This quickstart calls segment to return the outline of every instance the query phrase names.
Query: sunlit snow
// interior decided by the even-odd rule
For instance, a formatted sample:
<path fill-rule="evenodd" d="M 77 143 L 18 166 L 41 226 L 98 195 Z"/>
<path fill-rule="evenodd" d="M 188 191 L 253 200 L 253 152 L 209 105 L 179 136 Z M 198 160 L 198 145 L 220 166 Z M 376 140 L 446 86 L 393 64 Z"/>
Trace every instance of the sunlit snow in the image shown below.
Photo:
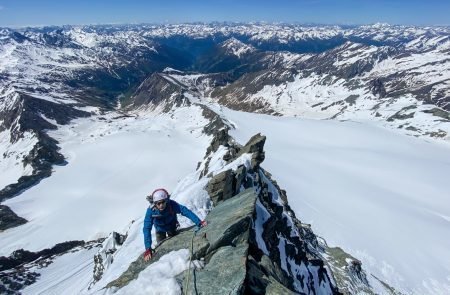
<path fill-rule="evenodd" d="M 69 126 L 65 126 L 50 134 L 61 142 L 61 151 L 67 158 L 67 166 L 56 166 L 52 175 L 19 196 L 3 203 L 19 215 L 30 221 L 24 225 L 0 233 L 0 255 L 8 255 L 14 250 L 21 248 L 34 251 L 49 247 L 59 242 L 70 240 L 89 240 L 107 236 L 112 230 L 121 231 L 130 221 L 143 214 L 147 203 L 145 196 L 158 187 L 165 187 L 171 192 L 178 181 L 195 168 L 198 161 L 202 159 L 209 139 L 202 135 L 201 131 L 206 121 L 201 117 L 199 108 L 180 108 L 172 115 L 151 116 L 114 119 L 114 113 L 101 119 L 81 119 Z"/>
<path fill-rule="evenodd" d="M 363 262 L 363 267 L 376 276 L 402 291 L 420 294 L 445 294 L 450 292 L 450 191 L 448 179 L 450 172 L 450 146 L 399 135 L 375 126 L 352 122 L 321 121 L 274 117 L 225 110 L 225 116 L 238 128 L 231 133 L 243 144 L 254 133 L 261 132 L 267 136 L 266 147 L 266 159 L 263 165 L 287 192 L 290 205 L 303 222 L 311 223 L 314 231 L 326 239 L 330 245 L 342 247 Z"/>

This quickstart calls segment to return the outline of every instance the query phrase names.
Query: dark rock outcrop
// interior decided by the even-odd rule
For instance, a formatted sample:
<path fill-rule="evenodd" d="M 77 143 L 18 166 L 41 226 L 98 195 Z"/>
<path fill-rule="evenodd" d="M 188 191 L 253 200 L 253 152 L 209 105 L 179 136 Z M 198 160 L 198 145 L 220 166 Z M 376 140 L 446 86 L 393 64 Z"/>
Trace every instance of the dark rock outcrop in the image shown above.
<path fill-rule="evenodd" d="M 366 274 L 362 268 L 361 262 L 350 255 L 340 248 L 338 247 L 329 247 L 326 244 L 322 246 L 328 258 L 326 262 L 328 267 L 332 272 L 333 278 L 339 287 L 341 292 L 345 294 L 356 294 L 360 293 L 367 294 L 374 294 L 374 292 L 371 288 Z"/>
<path fill-rule="evenodd" d="M 93 279 L 90 284 L 90 287 L 99 281 L 102 277 L 106 269 L 109 265 L 113 263 L 114 259 L 113 257 L 118 248 L 124 243 L 127 238 L 128 234 L 123 235 L 116 232 L 112 232 L 109 237 L 104 240 L 102 244 L 103 244 L 102 249 L 96 254 L 94 256 Z"/>
<path fill-rule="evenodd" d="M 240 110 L 248 112 L 262 113 L 274 115 L 281 115 L 275 111 L 269 103 L 263 99 L 253 99 L 251 100 L 245 99 L 249 96 L 255 94 L 261 90 L 267 85 L 273 85 L 277 86 L 287 82 L 293 81 L 296 74 L 298 74 L 297 70 L 291 68 L 278 67 L 247 73 L 234 82 L 223 87 L 215 88 L 211 93 L 211 97 L 216 98 L 220 104 L 236 110 Z"/>
<path fill-rule="evenodd" d="M 67 124 L 72 120 L 76 118 L 90 116 L 90 113 L 78 110 L 74 106 L 57 103 L 33 97 L 26 94 L 19 94 L 11 107 L 0 112 L 0 116 L 3 120 L 0 126 L 0 130 L 8 130 L 11 134 L 11 141 L 15 142 L 22 138 L 25 132 L 31 132 L 37 137 L 38 141 L 30 152 L 23 160 L 23 165 L 31 165 L 33 170 L 31 174 L 19 178 L 17 182 L 9 185 L 0 190 L 0 202 L 18 195 L 25 190 L 37 184 L 43 179 L 51 175 L 53 165 L 63 165 L 66 163 L 63 155 L 59 152 L 58 141 L 50 137 L 46 131 L 58 128 L 45 118 L 53 120 L 58 124 Z M 12 214 L 7 217 L 2 215 L 10 212 L 3 209 L 0 213 L 1 224 L 0 222 L 0 230 L 2 230 L 23 224 L 25 219 L 12 218 Z"/>
<path fill-rule="evenodd" d="M 213 177 L 207 185 L 206 190 L 214 204 L 218 204 L 220 202 L 228 199 L 232 197 L 235 193 L 236 188 L 233 184 L 234 180 L 234 174 L 231 169 L 222 172 Z"/>
<path fill-rule="evenodd" d="M 208 108 L 204 107 L 211 112 L 215 114 L 215 119 L 219 120 L 222 123 L 214 125 L 208 124 L 207 127 L 209 126 L 212 128 L 207 131 L 203 130 L 207 134 L 214 135 L 204 157 L 204 162 L 203 169 L 200 174 L 200 178 L 206 176 L 209 172 L 209 163 L 213 154 L 217 151 L 220 146 L 226 147 L 227 151 L 223 158 L 227 163 L 235 159 L 237 154 L 241 148 L 240 145 L 235 142 L 234 139 L 229 136 L 228 132 L 230 128 L 219 116 Z M 201 167 L 202 162 L 199 162 L 197 169 Z"/>
<path fill-rule="evenodd" d="M 427 113 L 429 113 L 433 115 L 434 116 L 439 117 L 446 121 L 450 121 L 450 112 L 448 111 L 443 110 L 438 108 L 434 108 L 430 110 L 426 110 L 422 112 Z"/>
<path fill-rule="evenodd" d="M 0 190 L 0 202 L 16 196 L 25 190 L 39 183 L 43 179 L 50 176 L 52 172 L 52 165 L 63 165 L 66 163 L 63 155 L 59 153 L 58 141 L 52 138 L 43 132 L 37 134 L 38 142 L 24 159 L 23 161 L 24 165 L 30 164 L 33 168 L 33 172 L 31 175 L 21 176 L 16 183 L 11 184 Z"/>
<path fill-rule="evenodd" d="M 203 129 L 203 133 L 207 134 L 208 135 L 214 135 L 218 132 L 222 132 L 223 133 L 221 130 L 230 128 L 225 123 L 223 119 L 216 113 L 209 108 L 203 105 L 199 105 L 202 109 L 202 116 L 209 120 L 209 122 Z M 216 136 L 214 137 L 218 137 L 216 144 L 211 148 L 215 151 L 219 145 L 217 144 L 223 144 L 223 145 L 227 144 L 228 138 L 224 138 L 223 136 Z"/>
<path fill-rule="evenodd" d="M 0 294 L 15 295 L 21 294 L 20 291 L 22 289 L 26 286 L 28 286 L 36 282 L 40 276 L 40 274 L 36 272 L 32 271 L 24 271 L 20 269 L 16 271 L 8 271 L 0 272 Z"/>
<path fill-rule="evenodd" d="M 27 220 L 23 218 L 16 215 L 9 207 L 2 205 L 0 205 L 0 231 L 4 230 L 21 225 L 27 222 Z"/>
<path fill-rule="evenodd" d="M 37 265 L 41 266 L 46 266 L 52 262 L 53 258 L 59 255 L 64 254 L 76 247 L 85 245 L 85 241 L 71 241 L 57 244 L 51 248 L 36 252 L 32 252 L 21 249 L 15 251 L 8 257 L 0 256 L 0 294 L 20 294 L 19 291 L 25 287 L 34 283 L 38 280 L 40 274 L 32 270 Z"/>
<path fill-rule="evenodd" d="M 125 107 L 131 109 L 136 109 L 141 107 L 153 109 L 161 105 L 164 112 L 168 112 L 173 106 L 179 107 L 183 105 L 190 105 L 190 101 L 184 97 L 184 92 L 187 91 L 185 86 L 170 78 L 170 77 L 160 73 L 154 73 L 144 80 L 130 97 L 123 102 Z"/>
<path fill-rule="evenodd" d="M 413 105 L 411 106 L 405 107 L 388 118 L 387 119 L 388 122 L 392 122 L 395 120 L 403 120 L 413 118 L 415 114 L 415 113 L 413 110 L 417 107 Z"/>
<path fill-rule="evenodd" d="M 22 249 L 16 250 L 8 257 L 0 256 L 0 271 L 6 270 L 17 267 L 19 265 L 33 261 L 39 258 L 44 259 L 54 255 L 62 254 L 78 246 L 82 246 L 86 243 L 83 241 L 70 241 L 57 244 L 51 248 L 45 249 L 38 252 L 32 252 Z"/>
<path fill-rule="evenodd" d="M 218 204 L 220 202 L 230 198 L 239 192 L 242 188 L 251 186 L 246 178 L 247 168 L 243 165 L 241 165 L 234 171 L 230 169 L 214 175 L 208 183 L 206 190 L 214 204 Z M 226 153 L 224 160 L 231 162 L 244 154 L 251 153 L 251 169 L 257 169 L 260 163 L 264 162 L 265 154 L 264 149 L 263 149 L 266 137 L 259 134 L 254 135 L 245 145 L 241 147 L 229 140 L 228 131 L 223 129 L 213 140 L 208 150 L 208 154 L 211 152 L 216 151 L 218 145 L 223 145 L 228 147 L 228 153 Z"/>
<path fill-rule="evenodd" d="M 53 120 L 58 124 L 62 125 L 67 124 L 73 119 L 83 117 L 89 117 L 91 114 L 87 112 L 76 109 L 76 105 L 62 104 L 34 97 L 28 94 L 18 93 L 18 97 L 14 101 L 12 106 L 0 112 L 3 121 L 0 127 L 0 131 L 7 130 L 11 130 L 11 140 L 14 142 L 23 136 L 23 132 L 30 131 L 37 133 L 42 133 L 46 130 L 53 130 L 58 127 L 53 124 L 44 118 L 47 118 Z"/>
<path fill-rule="evenodd" d="M 231 140 L 228 134 L 228 128 L 222 128 L 218 130 L 215 130 L 214 135 L 214 136 L 209 147 L 207 148 L 206 155 L 216 152 L 221 145 L 227 147 L 231 146 L 230 145 Z"/>
<path fill-rule="evenodd" d="M 387 95 L 386 90 L 382 81 L 380 80 L 382 79 L 375 79 L 371 81 L 370 80 L 370 85 L 369 87 L 372 93 L 380 98 L 383 98 Z"/>
<path fill-rule="evenodd" d="M 51 175 L 52 165 L 62 165 L 66 163 L 63 155 L 59 153 L 58 141 L 50 137 L 45 131 L 55 129 L 57 127 L 42 116 L 52 120 L 55 120 L 57 124 L 67 124 L 73 119 L 80 117 L 87 117 L 91 115 L 86 112 L 78 110 L 69 105 L 61 104 L 40 99 L 24 94 L 19 94 L 19 97 L 11 108 L 3 111 L 0 115 L 4 120 L 0 128 L 4 130 L 10 130 L 11 136 L 13 143 L 23 136 L 24 132 L 31 132 L 37 137 L 38 141 L 31 151 L 23 160 L 24 166 L 28 164 L 32 166 L 33 170 L 32 175 L 23 176 L 15 183 L 7 186 L 0 191 L 0 201 L 13 197 L 19 194 L 24 190 L 36 184 L 41 180 Z"/>
<path fill-rule="evenodd" d="M 261 167 L 248 174 L 254 181 L 254 186 L 258 194 L 258 200 L 255 212 L 255 230 L 250 241 L 249 258 L 252 262 L 248 277 L 247 292 L 254 294 L 266 293 L 268 289 L 281 289 L 280 285 L 296 293 L 338 294 L 338 290 L 331 280 L 324 260 L 319 254 L 316 236 L 311 232 L 304 231 L 300 221 L 295 218 L 295 214 L 284 199 L 285 194 Z M 263 272 L 267 277 L 260 277 L 255 274 Z"/>
<path fill-rule="evenodd" d="M 81 241 L 70 241 L 57 244 L 51 248 L 36 252 L 32 252 L 21 249 L 13 252 L 9 257 L 0 257 L 0 294 L 21 294 L 21 290 L 27 286 L 34 284 L 38 280 L 41 275 L 37 271 L 37 269 L 42 269 L 52 264 L 55 259 L 70 252 L 88 250 L 94 247 L 99 247 L 103 239 L 87 242 Z"/>
<path fill-rule="evenodd" d="M 260 163 L 264 161 L 265 157 L 264 146 L 266 138 L 266 137 L 259 133 L 250 138 L 250 139 L 239 151 L 239 152 L 236 156 L 236 158 L 246 153 L 248 153 L 252 154 L 251 163 L 251 168 L 254 169 L 258 168 Z"/>

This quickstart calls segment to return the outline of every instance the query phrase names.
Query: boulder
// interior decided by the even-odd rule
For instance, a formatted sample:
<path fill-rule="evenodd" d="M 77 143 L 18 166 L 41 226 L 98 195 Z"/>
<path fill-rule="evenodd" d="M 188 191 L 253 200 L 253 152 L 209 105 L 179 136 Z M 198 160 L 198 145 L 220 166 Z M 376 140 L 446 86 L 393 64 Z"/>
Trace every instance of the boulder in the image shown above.
<path fill-rule="evenodd" d="M 252 153 L 251 167 L 252 169 L 256 169 L 263 162 L 265 158 L 264 145 L 266 140 L 266 136 L 262 135 L 259 133 L 250 138 L 250 139 L 239 151 L 236 157 L 236 158 L 246 153 Z"/>
<path fill-rule="evenodd" d="M 235 173 L 231 169 L 222 172 L 212 177 L 207 186 L 206 189 L 213 203 L 217 205 L 220 202 L 228 199 L 233 196 L 235 191 L 234 182 Z"/>

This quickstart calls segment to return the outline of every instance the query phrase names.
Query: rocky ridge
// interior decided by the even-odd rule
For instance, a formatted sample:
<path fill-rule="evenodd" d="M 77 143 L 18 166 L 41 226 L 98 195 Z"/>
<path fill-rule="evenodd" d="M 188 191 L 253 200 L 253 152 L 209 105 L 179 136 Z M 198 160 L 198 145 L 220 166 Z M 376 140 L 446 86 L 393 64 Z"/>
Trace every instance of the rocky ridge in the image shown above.
<path fill-rule="evenodd" d="M 266 156 L 264 150 L 265 137 L 259 134 L 254 136 L 243 146 L 239 145 L 228 135 L 229 123 L 224 121 L 212 110 L 203 106 L 209 117 L 218 121 L 208 129 L 214 136 L 202 162 L 197 166 L 198 183 L 203 185 L 214 205 L 207 218 L 209 225 L 197 233 L 193 240 L 193 249 L 192 257 L 198 268 L 181 273 L 177 278 L 180 286 L 190 292 L 219 293 L 258 294 L 269 292 L 284 294 L 294 293 L 351 294 L 360 292 L 375 293 L 360 262 L 339 248 L 330 248 L 323 239 L 314 234 L 310 226 L 299 221 L 289 206 L 287 192 L 281 189 L 268 173 L 260 166 Z M 99 250 L 92 258 L 93 272 L 87 293 L 120 290 L 139 277 L 139 273 L 166 254 L 181 249 L 189 249 L 194 234 L 190 227 L 181 231 L 179 235 L 162 243 L 157 247 L 154 259 L 148 263 L 144 262 L 141 256 L 135 261 L 130 261 L 129 268 L 114 280 L 105 283 L 102 279 L 107 273 L 125 267 L 116 263 L 116 257 L 130 245 L 130 235 L 113 233 L 103 241 L 82 242 L 83 245 L 74 244 L 77 248 L 57 252 L 47 251 L 44 260 L 35 258 L 43 256 L 37 252 L 19 256 L 3 257 L 1 261 L 7 261 L 2 274 L 9 277 L 13 272 L 18 279 L 10 282 L 5 292 L 13 294 L 26 286 L 34 283 L 39 277 L 35 267 L 44 268 L 60 256 L 71 252 Z M 212 280 L 225 282 L 219 286 L 210 284 Z M 217 161 L 222 163 L 218 168 Z M 103 286 L 108 289 L 97 289 Z"/>
<path fill-rule="evenodd" d="M 106 284 L 106 290 L 116 292 L 138 278 L 140 272 L 149 267 L 167 253 L 192 247 L 193 269 L 180 274 L 177 278 L 184 294 L 209 293 L 222 294 L 258 294 L 265 293 L 288 294 L 292 293 L 305 294 L 317 293 L 322 294 L 351 294 L 360 293 L 375 294 L 359 261 L 340 249 L 328 247 L 325 241 L 314 234 L 310 226 L 299 221 L 289 206 L 287 195 L 260 165 L 266 156 L 263 149 L 266 138 L 259 134 L 251 138 L 246 145 L 240 146 L 228 135 L 227 128 L 222 128 L 217 132 L 203 160 L 196 169 L 201 179 L 208 179 L 205 189 L 215 205 L 207 217 L 208 226 L 195 233 L 193 228 L 185 228 L 176 236 L 157 245 L 155 257 L 147 263 L 140 256 L 116 279 Z M 209 171 L 209 162 L 216 162 L 218 155 L 225 162 L 220 170 Z M 103 247 L 100 253 L 104 257 L 103 261 L 112 261 L 115 251 L 108 255 L 108 247 Z M 96 269 L 106 269 L 115 265 L 108 264 L 104 266 L 97 266 Z M 211 285 L 212 281 L 223 283 Z"/>

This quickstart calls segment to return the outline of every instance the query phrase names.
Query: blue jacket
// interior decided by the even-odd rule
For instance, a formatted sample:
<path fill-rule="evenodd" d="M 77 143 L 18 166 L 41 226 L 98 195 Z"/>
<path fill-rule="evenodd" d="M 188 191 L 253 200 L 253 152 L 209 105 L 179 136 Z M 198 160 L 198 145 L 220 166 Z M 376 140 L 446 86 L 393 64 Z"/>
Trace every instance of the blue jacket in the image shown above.
<path fill-rule="evenodd" d="M 150 249 L 152 244 L 151 229 L 154 224 L 156 231 L 161 232 L 166 232 L 175 230 L 176 228 L 177 217 L 176 214 L 180 214 L 188 218 L 195 224 L 198 226 L 200 225 L 201 221 L 194 213 L 184 206 L 179 204 L 171 199 L 170 198 L 164 210 L 161 211 L 154 206 L 147 209 L 144 221 L 144 225 L 143 229 L 145 246 L 146 249 Z"/>

